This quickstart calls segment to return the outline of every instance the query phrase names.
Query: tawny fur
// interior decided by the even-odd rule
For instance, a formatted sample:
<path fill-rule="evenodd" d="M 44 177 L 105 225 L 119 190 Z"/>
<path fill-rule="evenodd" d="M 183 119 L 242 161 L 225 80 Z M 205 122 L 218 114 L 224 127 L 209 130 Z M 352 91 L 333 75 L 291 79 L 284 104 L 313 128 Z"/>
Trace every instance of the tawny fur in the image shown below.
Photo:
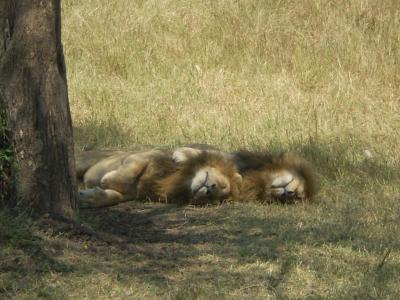
<path fill-rule="evenodd" d="M 204 151 L 199 155 L 188 160 L 182 163 L 177 163 L 173 160 L 170 152 L 158 150 L 151 155 L 146 155 L 139 171 L 135 170 L 132 174 L 136 176 L 123 178 L 123 185 L 113 185 L 114 189 L 110 193 L 117 196 L 116 200 L 108 202 L 106 200 L 102 206 L 113 205 L 123 201 L 136 200 L 144 200 L 157 201 L 177 204 L 182 205 L 191 203 L 196 204 L 202 204 L 218 202 L 230 199 L 237 199 L 239 196 L 239 186 L 241 182 L 241 178 L 236 169 L 232 161 L 228 159 L 221 153 L 208 153 Z M 118 152 L 114 155 L 108 152 L 97 152 L 89 151 L 92 153 L 80 154 L 77 158 L 78 171 L 77 175 L 86 180 L 87 188 L 91 188 L 100 186 L 105 190 L 108 190 L 107 184 L 103 187 L 105 174 L 110 171 L 117 170 L 117 164 L 130 166 L 130 160 L 135 159 L 137 155 L 129 156 L 133 153 L 123 152 Z M 207 197 L 194 200 L 190 186 L 191 180 L 198 170 L 204 167 L 211 167 L 216 169 L 229 181 L 230 189 L 230 193 L 221 198 L 219 194 L 213 194 Z M 99 173 L 91 176 L 91 178 L 84 178 L 93 170 Z M 127 171 L 132 171 L 128 167 Z M 104 197 L 108 196 L 104 193 Z"/>
<path fill-rule="evenodd" d="M 291 203 L 297 200 L 303 200 L 312 199 L 316 192 L 316 176 L 308 162 L 294 155 L 289 154 L 273 155 L 267 152 L 260 152 L 244 150 L 232 153 L 219 151 L 215 147 L 206 145 L 190 145 L 185 147 L 179 148 L 173 153 L 173 157 L 178 161 L 182 161 L 194 157 L 203 151 L 214 153 L 220 152 L 227 159 L 233 161 L 243 179 L 241 187 L 240 198 L 241 201 L 251 201 L 264 202 L 268 203 L 277 201 L 285 203 Z M 289 178 L 288 184 L 278 187 L 273 185 L 277 182 L 283 182 Z M 290 194 L 280 194 L 282 191 Z"/>
<path fill-rule="evenodd" d="M 315 196 L 317 188 L 316 181 L 316 176 L 308 162 L 299 157 L 290 154 L 272 155 L 267 152 L 261 152 L 239 151 L 232 154 L 236 165 L 243 179 L 241 189 L 240 199 L 243 201 L 254 201 L 271 203 L 276 201 L 289 203 L 298 200 L 307 200 L 311 199 Z M 293 199 L 275 197 L 271 195 L 271 184 L 275 175 L 283 171 L 288 171 L 293 174 L 304 180 L 304 192 L 301 198 L 294 197 Z"/>
<path fill-rule="evenodd" d="M 227 177 L 231 185 L 231 191 L 230 196 L 226 199 L 214 199 L 212 198 L 204 199 L 204 201 L 211 203 L 222 200 L 234 199 L 238 200 L 240 180 L 237 180 L 237 171 L 232 162 L 226 159 L 223 155 L 219 154 L 203 152 L 202 154 L 182 164 L 177 164 L 169 159 L 167 161 L 163 159 L 153 161 L 149 166 L 150 170 L 146 171 L 141 180 L 141 197 L 152 195 L 152 200 L 180 204 L 187 204 L 192 202 L 190 186 L 190 180 L 200 168 L 205 166 L 210 167 L 214 167 Z M 197 204 L 207 204 L 205 203 L 194 203 Z"/>

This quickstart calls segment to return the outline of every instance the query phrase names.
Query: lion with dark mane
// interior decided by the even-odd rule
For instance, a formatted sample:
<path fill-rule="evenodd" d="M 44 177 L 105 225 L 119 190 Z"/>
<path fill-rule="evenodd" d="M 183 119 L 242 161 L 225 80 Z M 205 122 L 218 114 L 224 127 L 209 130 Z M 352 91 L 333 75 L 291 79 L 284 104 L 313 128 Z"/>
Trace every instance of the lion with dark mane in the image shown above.
<path fill-rule="evenodd" d="M 241 191 L 239 199 L 242 201 L 254 201 L 266 203 L 276 202 L 287 203 L 291 203 L 300 200 L 305 200 L 313 198 L 316 192 L 316 177 L 314 172 L 309 163 L 300 157 L 290 154 L 273 155 L 267 152 L 242 151 L 234 152 L 222 152 L 212 146 L 204 145 L 190 145 L 192 146 L 178 148 L 174 151 L 173 156 L 174 160 L 178 162 L 182 162 L 188 159 L 192 159 L 205 151 L 209 153 L 220 153 L 227 159 L 232 161 L 242 177 Z"/>

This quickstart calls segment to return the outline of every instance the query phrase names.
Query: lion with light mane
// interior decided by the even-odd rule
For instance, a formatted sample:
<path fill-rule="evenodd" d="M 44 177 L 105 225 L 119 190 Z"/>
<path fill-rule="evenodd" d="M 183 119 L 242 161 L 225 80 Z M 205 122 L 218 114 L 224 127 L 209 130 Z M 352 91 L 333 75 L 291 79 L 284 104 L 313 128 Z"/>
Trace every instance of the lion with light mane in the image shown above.
<path fill-rule="evenodd" d="M 79 198 L 81 207 L 100 207 L 116 205 L 122 202 L 133 200 L 146 200 L 173 203 L 180 205 L 191 204 L 219 203 L 226 200 L 238 200 L 242 178 L 232 161 L 222 153 L 198 150 L 195 155 L 179 162 L 175 159 L 170 151 L 154 149 L 149 151 L 137 152 L 113 151 L 88 151 L 80 153 L 76 157 L 77 176 L 83 183 L 86 188 L 79 190 Z"/>

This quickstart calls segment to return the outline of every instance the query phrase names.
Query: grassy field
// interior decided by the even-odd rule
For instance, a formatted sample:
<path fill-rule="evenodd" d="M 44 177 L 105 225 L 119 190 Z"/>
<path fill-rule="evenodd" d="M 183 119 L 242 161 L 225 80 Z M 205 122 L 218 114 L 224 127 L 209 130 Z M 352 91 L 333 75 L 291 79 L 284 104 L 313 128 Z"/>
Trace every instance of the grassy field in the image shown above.
<path fill-rule="evenodd" d="M 228 0 L 117 0 L 63 0 L 63 38 L 67 65 L 69 93 L 77 147 L 123 148 L 146 144 L 172 146 L 195 142 L 215 144 L 226 150 L 263 148 L 296 152 L 310 160 L 319 173 L 321 189 L 315 202 L 290 206 L 250 204 L 232 204 L 202 208 L 130 203 L 115 208 L 80 212 L 80 219 L 94 230 L 96 234 L 58 224 L 50 226 L 45 218 L 39 223 L 2 213 L 0 219 L 0 273 L 0 298 L 35 299 L 368 299 L 396 299 L 400 296 L 400 2 L 396 0 L 359 0 L 349 1 L 315 0 L 296 1 Z"/>

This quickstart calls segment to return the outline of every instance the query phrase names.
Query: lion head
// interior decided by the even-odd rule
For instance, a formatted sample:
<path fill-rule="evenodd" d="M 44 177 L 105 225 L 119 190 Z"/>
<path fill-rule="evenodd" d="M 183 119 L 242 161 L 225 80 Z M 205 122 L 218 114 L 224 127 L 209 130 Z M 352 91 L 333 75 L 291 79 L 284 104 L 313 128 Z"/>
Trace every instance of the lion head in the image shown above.
<path fill-rule="evenodd" d="M 178 173 L 180 180 L 175 180 L 174 185 L 176 188 L 177 193 L 186 194 L 182 191 L 186 190 L 190 195 L 190 204 L 203 204 L 219 202 L 230 199 L 238 199 L 242 178 L 232 161 L 218 151 L 210 151 L 196 150 L 195 155 L 188 155 L 187 149 L 179 148 L 173 154 L 173 158 L 179 169 Z"/>
<path fill-rule="evenodd" d="M 244 181 L 242 195 L 243 199 L 249 198 L 264 202 L 270 202 L 277 201 L 286 203 L 298 200 L 312 199 L 316 192 L 316 185 L 315 174 L 309 164 L 303 159 L 297 156 L 290 154 L 283 154 L 278 156 L 274 156 L 268 153 L 263 153 L 242 151 L 234 154 L 235 160 L 240 169 Z"/>

